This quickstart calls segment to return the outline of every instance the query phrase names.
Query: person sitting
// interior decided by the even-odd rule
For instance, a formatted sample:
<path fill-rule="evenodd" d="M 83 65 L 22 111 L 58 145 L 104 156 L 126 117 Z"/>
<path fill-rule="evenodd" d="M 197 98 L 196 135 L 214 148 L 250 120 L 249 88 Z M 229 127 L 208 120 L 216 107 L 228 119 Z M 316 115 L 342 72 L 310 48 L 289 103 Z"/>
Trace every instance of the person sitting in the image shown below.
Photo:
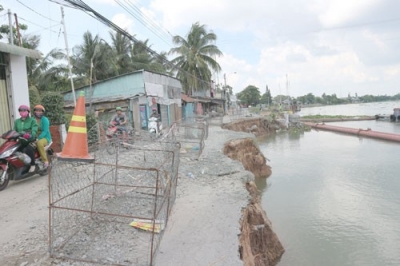
<path fill-rule="evenodd" d="M 26 105 L 21 105 L 18 109 L 20 117 L 14 121 L 14 126 L 13 130 L 21 134 L 24 139 L 26 139 L 19 149 L 21 151 L 29 156 L 31 160 L 30 165 L 29 172 L 35 172 L 35 160 L 34 149 L 29 143 L 36 141 L 36 136 L 38 129 L 38 125 L 35 119 L 29 116 L 30 112 L 30 108 Z"/>
<path fill-rule="evenodd" d="M 37 105 L 34 107 L 34 111 L 33 113 L 35 118 L 38 125 L 38 135 L 36 143 L 37 148 L 44 166 L 42 167 L 47 168 L 49 164 L 46 151 L 45 150 L 45 146 L 47 146 L 51 141 L 52 140 L 50 132 L 50 124 L 49 120 L 45 115 L 44 117 L 45 108 L 41 105 Z"/>
<path fill-rule="evenodd" d="M 150 117 L 154 117 L 158 119 L 159 121 L 160 119 L 160 114 L 158 113 L 156 108 L 153 108 L 152 111 L 152 113 Z"/>
<path fill-rule="evenodd" d="M 152 115 L 151 113 L 150 118 L 157 118 L 157 131 L 159 132 L 160 129 L 159 126 L 161 119 L 161 117 L 157 110 L 157 108 L 153 108 L 152 111 Z"/>
<path fill-rule="evenodd" d="M 122 108 L 121 107 L 117 107 L 116 109 L 116 113 L 112 118 L 110 122 L 111 125 L 115 125 L 119 131 L 121 131 L 123 138 L 126 142 L 127 138 L 127 130 L 126 126 L 127 122 L 127 118 L 125 114 L 122 112 Z"/>

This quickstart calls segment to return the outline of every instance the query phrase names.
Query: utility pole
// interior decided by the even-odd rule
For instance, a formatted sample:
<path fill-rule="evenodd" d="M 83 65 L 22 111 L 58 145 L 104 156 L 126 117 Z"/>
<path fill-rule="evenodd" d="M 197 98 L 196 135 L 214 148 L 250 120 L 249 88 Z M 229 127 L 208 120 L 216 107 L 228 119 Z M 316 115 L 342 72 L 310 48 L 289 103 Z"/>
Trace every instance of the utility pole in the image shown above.
<path fill-rule="evenodd" d="M 10 36 L 9 38 L 9 42 L 12 46 L 14 44 L 13 35 L 12 19 L 12 14 L 10 9 L 8 9 L 9 25 L 9 31 L 10 29 L 9 36 Z"/>
<path fill-rule="evenodd" d="M 72 91 L 74 103 L 74 106 L 76 106 L 76 99 L 74 86 L 72 74 L 72 68 L 69 55 L 69 51 L 67 37 L 66 28 L 64 20 L 64 11 L 62 6 L 61 5 L 61 9 L 62 19 L 61 24 L 63 25 L 64 31 L 64 35 L 66 50 L 68 62 L 69 75 L 71 84 Z"/>
<path fill-rule="evenodd" d="M 226 91 L 227 88 L 226 85 L 227 87 L 226 82 L 226 73 L 224 73 L 224 87 L 223 91 L 224 95 L 224 101 L 225 99 L 224 104 L 224 113 L 226 113 L 227 109 L 227 104 L 226 100 L 227 102 Z"/>
<path fill-rule="evenodd" d="M 18 36 L 19 46 L 22 46 L 21 37 L 20 33 L 18 20 L 17 15 L 18 14 L 14 13 L 16 25 L 16 28 Z"/>

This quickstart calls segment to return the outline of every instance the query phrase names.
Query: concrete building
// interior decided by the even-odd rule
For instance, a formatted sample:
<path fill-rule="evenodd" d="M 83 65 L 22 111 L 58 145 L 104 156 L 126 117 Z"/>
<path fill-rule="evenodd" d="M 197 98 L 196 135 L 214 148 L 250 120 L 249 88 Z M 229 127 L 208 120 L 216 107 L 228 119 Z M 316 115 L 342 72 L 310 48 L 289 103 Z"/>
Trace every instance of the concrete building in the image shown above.
<path fill-rule="evenodd" d="M 15 119 L 19 118 L 18 106 L 24 104 L 29 106 L 29 94 L 26 61 L 26 57 L 37 59 L 41 59 L 41 54 L 37 51 L 28 49 L 21 47 L 0 42 L 0 134 L 4 133 L 12 128 Z"/>

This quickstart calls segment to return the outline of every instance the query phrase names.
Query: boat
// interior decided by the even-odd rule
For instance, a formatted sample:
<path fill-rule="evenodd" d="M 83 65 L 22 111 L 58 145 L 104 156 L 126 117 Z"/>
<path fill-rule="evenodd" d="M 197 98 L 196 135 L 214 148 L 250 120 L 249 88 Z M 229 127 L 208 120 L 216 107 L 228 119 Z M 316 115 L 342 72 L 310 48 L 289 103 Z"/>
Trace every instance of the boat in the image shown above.
<path fill-rule="evenodd" d="M 393 110 L 393 114 L 389 115 L 387 115 L 379 114 L 375 115 L 376 120 L 381 120 L 395 122 L 400 122 L 400 108 L 394 108 Z"/>
<path fill-rule="evenodd" d="M 390 115 L 390 121 L 395 122 L 399 122 L 400 120 L 400 108 L 394 108 L 393 111 L 394 111 L 392 115 Z"/>

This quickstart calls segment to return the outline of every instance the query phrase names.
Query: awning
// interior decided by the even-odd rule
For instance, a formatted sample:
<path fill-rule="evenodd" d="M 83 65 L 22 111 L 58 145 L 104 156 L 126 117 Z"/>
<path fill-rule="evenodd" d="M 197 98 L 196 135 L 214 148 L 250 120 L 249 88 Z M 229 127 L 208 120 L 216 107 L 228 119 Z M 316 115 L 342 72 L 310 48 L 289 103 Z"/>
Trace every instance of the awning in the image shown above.
<path fill-rule="evenodd" d="M 25 48 L 14 45 L 12 45 L 0 42 L 0 52 L 8 53 L 10 54 L 24 56 L 36 59 L 40 59 L 42 57 L 41 53 L 35 50 Z"/>
<path fill-rule="evenodd" d="M 181 94 L 181 99 L 186 102 L 190 103 L 195 102 L 195 99 L 192 98 L 185 94 Z"/>

